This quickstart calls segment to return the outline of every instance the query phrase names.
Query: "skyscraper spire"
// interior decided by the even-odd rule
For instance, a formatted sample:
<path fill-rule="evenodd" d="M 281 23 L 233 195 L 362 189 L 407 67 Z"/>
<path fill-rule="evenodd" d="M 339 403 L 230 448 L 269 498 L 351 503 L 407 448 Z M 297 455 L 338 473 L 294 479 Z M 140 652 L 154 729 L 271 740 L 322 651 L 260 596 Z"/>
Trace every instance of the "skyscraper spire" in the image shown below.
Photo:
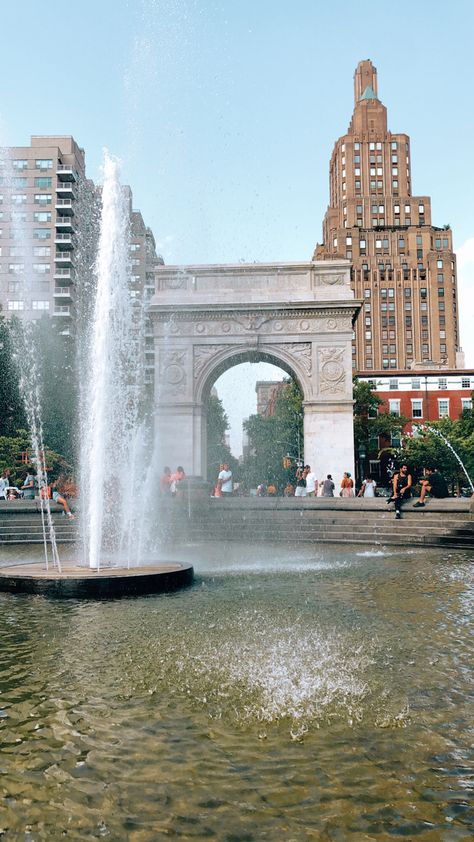
<path fill-rule="evenodd" d="M 354 74 L 354 104 L 356 105 L 362 98 L 367 99 L 378 99 L 377 76 L 377 71 L 370 60 L 369 59 L 359 62 Z"/>

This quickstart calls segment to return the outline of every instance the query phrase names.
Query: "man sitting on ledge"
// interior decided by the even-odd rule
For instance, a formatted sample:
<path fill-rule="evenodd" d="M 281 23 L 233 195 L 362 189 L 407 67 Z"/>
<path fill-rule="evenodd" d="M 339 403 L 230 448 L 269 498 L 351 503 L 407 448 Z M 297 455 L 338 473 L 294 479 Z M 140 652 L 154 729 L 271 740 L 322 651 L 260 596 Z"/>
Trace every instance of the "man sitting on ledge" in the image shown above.
<path fill-rule="evenodd" d="M 424 507 L 425 505 L 424 501 L 427 493 L 435 498 L 440 499 L 445 498 L 449 496 L 449 490 L 445 478 L 437 471 L 432 467 L 426 467 L 425 472 L 425 479 L 421 481 L 421 487 L 420 500 L 414 504 L 414 508 Z"/>

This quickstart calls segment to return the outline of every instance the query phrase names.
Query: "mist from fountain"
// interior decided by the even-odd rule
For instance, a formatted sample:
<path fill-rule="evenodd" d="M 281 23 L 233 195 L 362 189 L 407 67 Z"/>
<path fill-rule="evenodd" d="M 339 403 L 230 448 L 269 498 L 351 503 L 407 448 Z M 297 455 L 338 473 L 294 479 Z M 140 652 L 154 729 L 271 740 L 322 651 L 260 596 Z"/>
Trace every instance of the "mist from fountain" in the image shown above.
<path fill-rule="evenodd" d="M 135 512 L 132 501 L 141 475 L 140 466 L 145 449 L 145 427 L 140 418 L 141 403 L 143 395 L 142 304 L 135 306 L 130 294 L 130 217 L 126 194 L 119 179 L 120 163 L 105 152 L 103 170 L 102 206 L 96 272 L 96 292 L 92 321 L 83 347 L 87 348 L 86 358 L 80 363 L 83 382 L 81 414 L 81 455 L 80 478 L 84 559 L 91 568 L 97 569 L 110 558 L 128 566 L 138 559 L 133 556 Z"/>

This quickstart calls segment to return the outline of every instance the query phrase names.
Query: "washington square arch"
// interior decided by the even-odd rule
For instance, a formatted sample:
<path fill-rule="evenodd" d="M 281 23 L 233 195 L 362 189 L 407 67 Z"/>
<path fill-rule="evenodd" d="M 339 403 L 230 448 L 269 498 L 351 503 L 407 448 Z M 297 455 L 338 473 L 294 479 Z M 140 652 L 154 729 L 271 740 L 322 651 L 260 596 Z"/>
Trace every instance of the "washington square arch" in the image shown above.
<path fill-rule="evenodd" d="M 342 477 L 344 470 L 354 472 L 352 375 L 352 343 L 353 324 L 361 305 L 350 288 L 350 264 L 345 259 L 313 262 L 193 266 L 158 266 L 156 292 L 150 306 L 155 346 L 155 425 L 157 445 L 162 464 L 183 465 L 188 475 L 205 478 L 206 463 L 207 404 L 210 391 L 217 378 L 230 367 L 245 361 L 273 363 L 293 377 L 299 385 L 303 396 L 304 418 L 304 459 L 321 479 L 329 472 L 336 478 Z"/>

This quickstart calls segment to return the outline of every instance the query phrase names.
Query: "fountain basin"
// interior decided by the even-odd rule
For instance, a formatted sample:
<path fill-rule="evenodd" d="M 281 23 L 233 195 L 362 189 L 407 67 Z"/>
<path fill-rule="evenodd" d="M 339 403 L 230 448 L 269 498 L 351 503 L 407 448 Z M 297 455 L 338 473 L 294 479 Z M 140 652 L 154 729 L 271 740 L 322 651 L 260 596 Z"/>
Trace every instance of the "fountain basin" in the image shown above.
<path fill-rule="evenodd" d="M 46 569 L 44 563 L 26 563 L 8 566 L 0 569 L 0 590 L 13 593 L 36 594 L 59 599 L 112 599 L 164 593 L 180 589 L 192 585 L 194 574 L 193 565 L 184 563 L 164 562 L 131 568 L 119 567 L 109 567 L 96 570 L 78 565 L 76 561 L 63 561 L 61 574 L 54 568 Z"/>

